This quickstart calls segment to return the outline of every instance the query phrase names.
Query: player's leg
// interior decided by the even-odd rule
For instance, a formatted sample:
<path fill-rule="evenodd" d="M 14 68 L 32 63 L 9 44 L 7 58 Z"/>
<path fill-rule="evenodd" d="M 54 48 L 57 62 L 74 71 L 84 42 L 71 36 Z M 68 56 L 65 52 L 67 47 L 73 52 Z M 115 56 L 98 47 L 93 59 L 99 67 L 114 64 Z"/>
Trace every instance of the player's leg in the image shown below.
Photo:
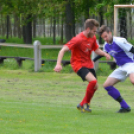
<path fill-rule="evenodd" d="M 125 79 L 126 78 L 122 75 L 124 74 L 119 71 L 121 70 L 117 70 L 111 74 L 110 77 L 109 76 L 103 85 L 106 90 L 111 97 L 120 103 L 121 109 L 117 112 L 121 113 L 128 112 L 131 110 L 129 106 L 126 102 L 122 97 L 119 91 L 117 91 L 119 90 L 115 88 L 114 85 L 119 82 Z"/>
<path fill-rule="evenodd" d="M 127 63 L 127 65 L 126 63 L 124 67 L 123 65 L 123 70 L 125 70 L 127 74 L 126 74 L 129 78 L 131 83 L 134 85 L 134 63 Z"/>
<path fill-rule="evenodd" d="M 86 95 L 84 96 L 88 97 L 86 99 L 87 103 L 91 103 L 90 102 L 94 94 L 98 87 L 97 81 L 95 75 L 91 72 L 90 72 L 86 75 L 85 79 L 89 82 L 88 83 L 86 90 Z"/>
<path fill-rule="evenodd" d="M 134 73 L 131 73 L 129 76 L 129 78 L 132 84 L 134 85 Z"/>
<path fill-rule="evenodd" d="M 82 107 L 86 105 L 87 106 L 83 109 L 81 110 L 86 110 L 87 112 L 91 112 L 91 110 L 89 106 L 89 104 L 97 88 L 97 83 L 95 71 L 92 69 L 87 69 L 85 68 L 81 69 L 78 73 L 79 77 L 80 75 L 83 80 L 87 80 L 88 82 L 88 86 L 87 86 L 85 95 L 83 99 L 79 105 L 78 104 L 77 108 Z M 84 75 L 81 75 L 82 74 Z"/>

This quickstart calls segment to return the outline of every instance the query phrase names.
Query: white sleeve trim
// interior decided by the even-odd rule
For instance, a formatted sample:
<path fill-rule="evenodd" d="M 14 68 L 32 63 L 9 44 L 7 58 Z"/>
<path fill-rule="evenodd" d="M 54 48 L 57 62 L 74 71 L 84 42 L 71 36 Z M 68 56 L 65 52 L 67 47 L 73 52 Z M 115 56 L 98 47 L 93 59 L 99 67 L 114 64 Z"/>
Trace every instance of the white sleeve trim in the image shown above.
<path fill-rule="evenodd" d="M 119 47 L 123 49 L 124 51 L 128 51 L 128 53 L 131 49 L 132 47 L 132 43 L 131 45 L 125 38 L 116 38 L 115 41 Z"/>

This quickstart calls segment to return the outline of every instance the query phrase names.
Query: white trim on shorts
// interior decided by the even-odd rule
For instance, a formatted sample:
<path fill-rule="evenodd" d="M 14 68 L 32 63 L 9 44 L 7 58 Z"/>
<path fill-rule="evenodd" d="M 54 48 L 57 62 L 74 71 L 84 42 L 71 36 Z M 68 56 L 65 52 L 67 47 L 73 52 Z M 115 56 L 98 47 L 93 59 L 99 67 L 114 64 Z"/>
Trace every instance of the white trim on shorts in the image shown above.
<path fill-rule="evenodd" d="M 134 63 L 127 63 L 125 64 L 121 66 L 120 66 L 111 73 L 108 77 L 112 77 L 117 79 L 121 81 L 123 81 L 130 75 L 128 74 L 134 73 Z"/>

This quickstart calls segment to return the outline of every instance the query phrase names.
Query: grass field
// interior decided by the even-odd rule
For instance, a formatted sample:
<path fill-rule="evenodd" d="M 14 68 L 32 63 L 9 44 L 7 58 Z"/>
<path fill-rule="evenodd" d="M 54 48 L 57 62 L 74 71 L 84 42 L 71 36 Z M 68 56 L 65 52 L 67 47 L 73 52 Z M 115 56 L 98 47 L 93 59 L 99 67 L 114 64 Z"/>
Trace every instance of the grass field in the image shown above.
<path fill-rule="evenodd" d="M 39 72 L 34 73 L 34 62 L 29 60 L 23 61 L 22 67 L 19 67 L 14 59 L 6 59 L 3 64 L 0 64 L 0 129 L 0 133 L 3 134 L 116 134 L 134 134 L 134 122 L 133 118 L 134 112 L 134 107 L 133 109 L 134 101 L 133 96 L 134 92 L 133 87 L 130 83 L 128 79 L 123 83 L 121 83 L 116 86 L 120 91 L 124 98 L 132 108 L 132 112 L 125 114 L 119 114 L 115 112 L 120 108 L 118 103 L 108 96 L 106 91 L 103 89 L 102 85 L 108 75 L 113 70 L 110 70 L 108 65 L 100 62 L 97 72 L 99 84 L 99 89 L 96 93 L 91 103 L 92 113 L 82 113 L 76 109 L 76 105 L 81 101 L 85 93 L 85 89 L 88 83 L 82 81 L 72 70 L 70 65 L 64 67 L 62 72 L 57 74 L 53 70 L 55 63 L 46 62 L 41 68 Z M 29 57 L 33 58 L 33 50 L 31 49 L 16 48 L 6 47 L 0 47 L 0 56 L 16 56 Z M 42 59 L 56 59 L 59 50 L 42 50 Z M 52 39 L 43 40 L 45 39 L 40 39 L 42 44 L 51 44 Z M 6 42 L 19 43 L 23 43 L 23 41 L 14 39 L 10 39 Z M 68 52 L 64 57 L 65 61 L 70 59 L 70 53 Z M 105 60 L 103 57 L 101 60 Z"/>
<path fill-rule="evenodd" d="M 92 109 L 92 113 L 82 113 L 76 109 L 76 105 L 81 101 L 84 95 L 87 83 L 82 81 L 75 73 L 66 73 L 44 72 L 31 72 L 24 70 L 0 70 L 0 133 L 3 134 L 133 134 L 134 130 L 134 96 L 133 98 L 134 92 L 133 87 L 130 83 L 128 79 L 123 83 L 121 83 L 116 86 L 120 91 L 122 95 L 132 108 L 132 112 L 125 114 L 119 114 L 115 112 L 120 108 L 118 103 L 108 96 L 102 85 L 106 78 L 106 76 L 98 76 L 99 85 L 99 89 L 96 93 L 92 101 L 91 105 Z"/>

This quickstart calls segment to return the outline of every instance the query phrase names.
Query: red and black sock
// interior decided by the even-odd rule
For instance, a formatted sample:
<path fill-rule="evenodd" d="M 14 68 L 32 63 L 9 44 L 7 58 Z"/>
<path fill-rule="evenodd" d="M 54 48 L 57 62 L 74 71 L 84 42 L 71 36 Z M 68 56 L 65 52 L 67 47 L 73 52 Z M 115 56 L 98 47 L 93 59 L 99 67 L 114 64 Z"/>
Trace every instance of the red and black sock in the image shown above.
<path fill-rule="evenodd" d="M 79 104 L 82 106 L 86 103 L 90 103 L 91 100 L 95 92 L 96 91 L 95 86 L 97 82 L 97 80 L 94 80 L 90 82 L 89 83 L 87 87 L 85 95 L 81 103 Z"/>

